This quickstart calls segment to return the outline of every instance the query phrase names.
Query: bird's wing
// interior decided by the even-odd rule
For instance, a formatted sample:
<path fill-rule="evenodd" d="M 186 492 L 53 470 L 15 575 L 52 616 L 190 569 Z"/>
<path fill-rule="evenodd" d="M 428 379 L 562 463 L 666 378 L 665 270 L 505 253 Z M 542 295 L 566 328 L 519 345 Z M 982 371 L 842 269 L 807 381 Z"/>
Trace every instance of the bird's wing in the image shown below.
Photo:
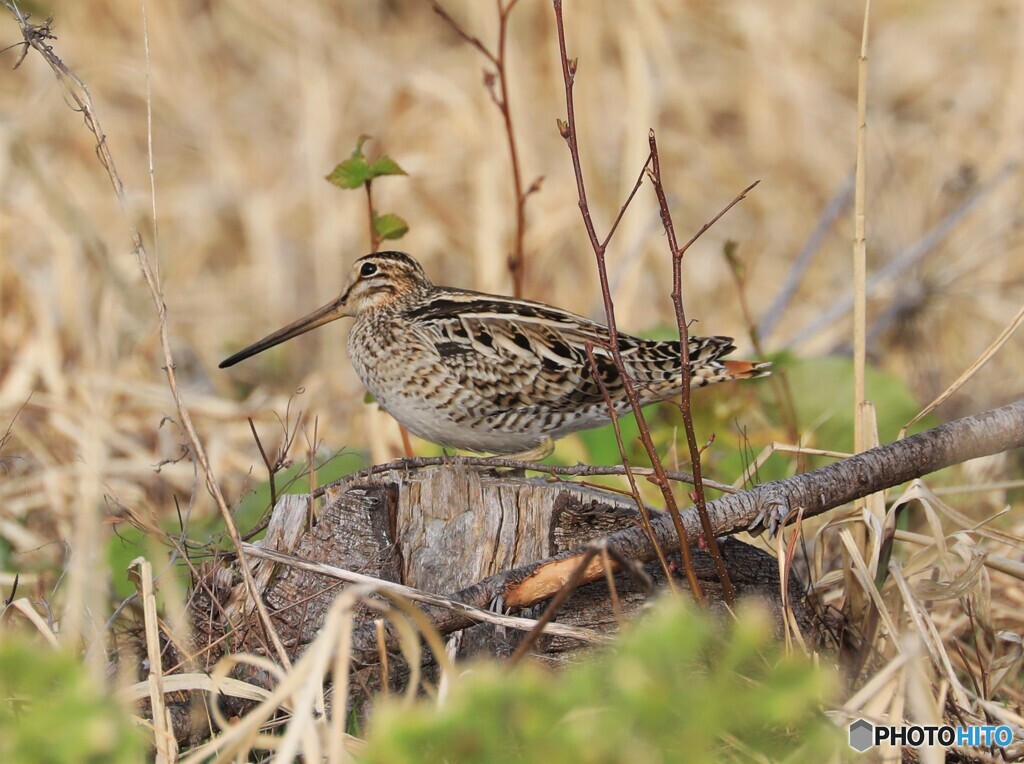
<path fill-rule="evenodd" d="M 551 410 L 567 410 L 603 401 L 601 386 L 595 381 L 585 346 L 591 344 L 598 372 L 613 400 L 619 397 L 622 383 L 608 350 L 608 334 L 605 328 L 582 317 L 540 304 L 454 290 L 406 314 L 421 335 L 435 347 L 441 364 L 465 386 L 471 387 L 503 409 L 522 409 L 540 404 Z M 637 341 L 633 338 L 627 338 L 627 344 Z"/>
<path fill-rule="evenodd" d="M 575 314 L 535 302 L 509 299 L 467 291 L 450 290 L 408 312 L 406 316 L 437 352 L 440 363 L 462 383 L 505 409 L 519 409 L 539 405 L 549 410 L 572 410 L 603 401 L 602 386 L 618 408 L 627 404 L 623 383 L 613 360 L 606 327 Z M 627 374 L 635 381 L 641 403 L 664 399 L 681 390 L 681 366 L 677 342 L 647 340 L 619 333 L 619 348 Z M 718 359 L 734 349 L 730 337 L 690 337 L 689 349 L 695 386 L 727 378 L 729 372 Z M 589 362 L 587 346 L 594 357 L 594 365 Z M 594 368 L 602 384 L 595 381 Z"/>

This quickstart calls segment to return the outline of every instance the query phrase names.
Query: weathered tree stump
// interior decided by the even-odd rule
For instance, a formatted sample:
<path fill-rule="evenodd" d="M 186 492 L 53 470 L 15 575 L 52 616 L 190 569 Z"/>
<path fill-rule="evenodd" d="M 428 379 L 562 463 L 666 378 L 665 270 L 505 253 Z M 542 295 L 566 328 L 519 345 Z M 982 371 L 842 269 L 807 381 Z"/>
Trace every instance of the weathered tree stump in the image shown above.
<path fill-rule="evenodd" d="M 260 546 L 426 591 L 450 596 L 485 578 L 570 550 L 639 522 L 639 514 L 630 498 L 570 482 L 469 468 L 456 462 L 442 467 L 352 477 L 327 490 L 320 501 L 306 496 L 282 496 Z M 291 655 L 297 657 L 317 634 L 328 608 L 346 584 L 325 576 L 267 560 L 250 562 L 281 640 Z M 209 596 L 196 596 L 193 611 L 198 647 L 215 645 L 225 633 L 228 621 L 236 626 L 231 648 L 269 655 L 258 621 L 252 616 L 244 586 L 237 583 L 213 602 Z M 756 597 L 766 601 L 781 620 L 782 605 L 776 559 L 764 551 L 728 538 L 722 550 L 739 598 Z M 558 622 L 605 632 L 617 628 L 608 585 L 604 580 L 582 586 L 559 613 Z M 649 581 L 622 570 L 613 577 L 623 617 L 627 620 L 667 583 L 664 571 L 657 562 L 641 566 Z M 484 653 L 506 654 L 523 635 L 481 623 L 453 634 L 455 657 Z M 712 609 L 722 609 L 721 588 L 711 560 L 704 551 L 694 548 L 694 564 Z M 573 637 L 546 637 L 533 646 L 534 654 L 554 663 L 581 646 Z M 809 624 L 800 581 L 793 580 L 788 597 L 803 628 Z M 666 549 L 679 588 L 687 589 L 678 555 Z M 373 690 L 379 683 L 370 664 L 354 684 Z M 221 651 L 215 647 L 205 650 L 207 666 L 215 662 Z M 401 681 L 401 673 L 391 670 L 392 681 Z"/>

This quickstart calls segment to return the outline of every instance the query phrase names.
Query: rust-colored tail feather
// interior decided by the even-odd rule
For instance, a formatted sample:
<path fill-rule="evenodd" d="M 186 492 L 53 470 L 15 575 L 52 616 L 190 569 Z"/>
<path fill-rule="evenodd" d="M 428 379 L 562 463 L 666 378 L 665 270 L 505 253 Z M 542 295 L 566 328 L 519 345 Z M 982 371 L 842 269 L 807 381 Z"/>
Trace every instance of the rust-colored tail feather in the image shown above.
<path fill-rule="evenodd" d="M 770 362 L 756 362 L 732 360 L 725 360 L 721 362 L 728 372 L 730 377 L 736 379 L 757 378 L 771 375 Z"/>

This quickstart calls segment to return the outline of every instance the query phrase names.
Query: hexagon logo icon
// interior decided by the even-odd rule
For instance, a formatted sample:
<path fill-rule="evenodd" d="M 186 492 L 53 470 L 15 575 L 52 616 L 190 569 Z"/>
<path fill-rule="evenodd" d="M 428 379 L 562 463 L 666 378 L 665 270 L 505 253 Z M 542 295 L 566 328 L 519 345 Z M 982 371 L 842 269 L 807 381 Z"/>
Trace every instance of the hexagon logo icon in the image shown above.
<path fill-rule="evenodd" d="M 873 725 L 865 719 L 859 718 L 849 725 L 849 745 L 858 752 L 863 753 L 873 746 Z"/>

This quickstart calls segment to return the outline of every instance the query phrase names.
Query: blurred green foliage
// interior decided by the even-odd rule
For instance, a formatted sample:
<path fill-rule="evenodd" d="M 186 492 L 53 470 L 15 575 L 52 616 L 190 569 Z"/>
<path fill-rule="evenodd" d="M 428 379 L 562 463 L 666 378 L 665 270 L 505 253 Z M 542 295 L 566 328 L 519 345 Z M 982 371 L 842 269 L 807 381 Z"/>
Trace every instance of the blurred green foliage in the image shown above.
<path fill-rule="evenodd" d="M 599 428 L 580 432 L 578 436 L 584 447 L 588 456 L 587 463 L 594 465 L 613 465 L 622 463 L 620 451 L 616 439 L 613 425 L 610 424 Z M 627 453 L 631 460 L 641 453 L 645 453 L 639 439 L 639 429 L 636 419 L 631 414 L 622 416 L 619 421 L 620 434 Z"/>
<path fill-rule="evenodd" d="M 79 658 L 67 652 L 48 649 L 9 632 L 0 643 L 0 760 L 6 764 L 45 764 L 63 762 L 130 764 L 144 760 L 144 737 L 130 722 L 128 714 L 89 677 Z"/>
<path fill-rule="evenodd" d="M 762 610 L 744 610 L 726 632 L 706 616 L 667 598 L 628 631 L 615 647 L 554 674 L 535 664 L 508 671 L 495 664 L 483 664 L 461 673 L 443 704 L 423 701 L 409 706 L 396 700 L 384 701 L 371 719 L 364 761 L 397 764 L 405 762 L 687 762 L 749 760 L 753 755 L 768 760 L 825 761 L 841 741 L 838 733 L 819 711 L 835 684 L 828 673 L 805 660 L 784 655 L 774 637 L 770 620 Z"/>
<path fill-rule="evenodd" d="M 819 448 L 843 451 L 850 451 L 853 447 L 853 394 L 854 376 L 852 359 L 843 357 L 826 357 L 809 359 L 787 359 L 784 364 L 800 421 L 802 431 L 812 433 L 814 442 L 806 444 Z M 877 414 L 880 443 L 895 441 L 901 428 L 922 408 L 903 380 L 892 374 L 868 366 L 866 370 L 867 398 L 874 404 Z M 927 420 L 917 425 L 919 431 L 934 426 L 936 420 Z"/>

